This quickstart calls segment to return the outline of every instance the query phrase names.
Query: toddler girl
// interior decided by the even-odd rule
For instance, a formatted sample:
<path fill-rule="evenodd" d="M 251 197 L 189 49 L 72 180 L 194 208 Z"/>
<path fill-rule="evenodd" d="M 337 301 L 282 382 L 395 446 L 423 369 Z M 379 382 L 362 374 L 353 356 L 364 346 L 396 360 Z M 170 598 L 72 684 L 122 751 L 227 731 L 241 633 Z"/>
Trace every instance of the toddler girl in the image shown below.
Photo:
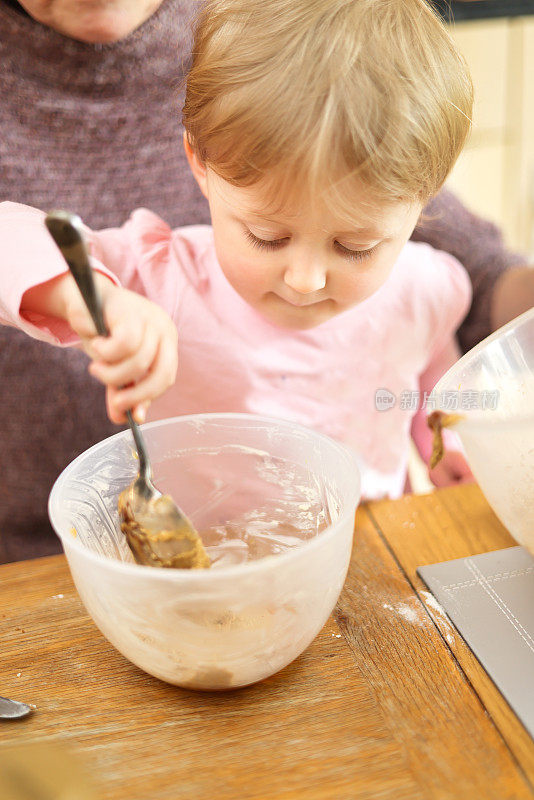
<path fill-rule="evenodd" d="M 212 224 L 172 230 L 148 209 L 136 210 L 122 228 L 86 233 L 111 336 L 98 337 L 62 258 L 44 227 L 42 212 L 18 204 L 2 203 L 0 217 L 3 264 L 0 287 L 1 320 L 46 341 L 67 345 L 80 338 L 92 359 L 91 373 L 107 385 L 109 418 L 119 423 L 130 406 L 142 420 L 152 399 L 151 419 L 198 412 L 239 411 L 282 417 L 318 429 L 352 446 L 360 458 L 364 497 L 397 496 L 404 491 L 410 434 L 427 460 L 431 439 L 420 402 L 457 356 L 453 335 L 469 307 L 469 279 L 453 257 L 408 240 L 426 201 L 442 186 L 468 134 L 473 91 L 465 65 L 440 21 L 424 0 L 210 0 L 203 9 L 197 25 L 184 109 L 185 149 L 193 172 L 210 205 Z M 469 472 L 461 454 L 450 450 L 432 476 L 441 485 L 464 479 Z"/>

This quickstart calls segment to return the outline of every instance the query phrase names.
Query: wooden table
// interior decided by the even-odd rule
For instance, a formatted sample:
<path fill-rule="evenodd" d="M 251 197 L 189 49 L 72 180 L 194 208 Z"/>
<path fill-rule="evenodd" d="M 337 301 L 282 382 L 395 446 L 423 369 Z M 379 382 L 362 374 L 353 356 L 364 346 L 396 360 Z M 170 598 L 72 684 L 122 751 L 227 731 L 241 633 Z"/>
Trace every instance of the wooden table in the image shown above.
<path fill-rule="evenodd" d="M 314 643 L 297 661 L 262 684 L 228 693 L 197 693 L 170 686 L 145 674 L 123 658 L 98 632 L 79 601 L 63 555 L 0 566 L 0 694 L 36 704 L 36 711 L 23 721 L 0 723 L 0 745 L 46 739 L 69 745 L 94 776 L 99 800 L 217 800 L 278 799 L 332 800 L 464 798 L 468 800 L 534 798 L 534 743 L 415 573 L 417 566 L 514 545 L 475 485 L 364 505 L 357 513 L 354 548 L 348 577 L 336 611 Z"/>

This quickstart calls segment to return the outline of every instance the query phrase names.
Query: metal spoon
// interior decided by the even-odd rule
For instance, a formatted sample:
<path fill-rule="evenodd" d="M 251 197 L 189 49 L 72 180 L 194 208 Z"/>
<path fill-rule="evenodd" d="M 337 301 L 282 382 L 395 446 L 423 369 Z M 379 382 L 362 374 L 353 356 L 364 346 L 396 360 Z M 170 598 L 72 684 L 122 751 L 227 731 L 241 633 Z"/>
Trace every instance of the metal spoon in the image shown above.
<path fill-rule="evenodd" d="M 153 485 L 151 465 L 141 431 L 129 410 L 126 414 L 139 457 L 139 473 L 137 479 L 120 494 L 118 502 L 119 512 L 122 521 L 121 528 L 137 562 L 149 566 L 193 568 L 205 568 L 211 565 L 198 534 L 186 516 L 177 506 L 169 495 L 164 495 Z M 67 263 L 90 313 L 99 335 L 108 336 L 108 331 L 104 320 L 101 301 L 98 295 L 83 236 L 83 225 L 79 216 L 63 211 L 54 211 L 47 215 L 45 224 Z"/>
<path fill-rule="evenodd" d="M 2 697 L 0 697 L 0 719 L 15 719 L 24 717 L 31 713 L 32 709 L 28 704 Z"/>

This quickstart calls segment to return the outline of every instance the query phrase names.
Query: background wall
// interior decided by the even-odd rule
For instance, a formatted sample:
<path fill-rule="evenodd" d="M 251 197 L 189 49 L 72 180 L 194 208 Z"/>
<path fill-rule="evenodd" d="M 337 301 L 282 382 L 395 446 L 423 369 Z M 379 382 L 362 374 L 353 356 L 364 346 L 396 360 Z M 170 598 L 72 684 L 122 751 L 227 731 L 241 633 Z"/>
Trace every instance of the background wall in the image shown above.
<path fill-rule="evenodd" d="M 450 26 L 451 33 L 470 66 L 475 87 L 475 103 L 473 133 L 449 180 L 449 184 L 470 208 L 500 225 L 510 246 L 528 253 L 534 257 L 534 16 L 458 22 Z"/>

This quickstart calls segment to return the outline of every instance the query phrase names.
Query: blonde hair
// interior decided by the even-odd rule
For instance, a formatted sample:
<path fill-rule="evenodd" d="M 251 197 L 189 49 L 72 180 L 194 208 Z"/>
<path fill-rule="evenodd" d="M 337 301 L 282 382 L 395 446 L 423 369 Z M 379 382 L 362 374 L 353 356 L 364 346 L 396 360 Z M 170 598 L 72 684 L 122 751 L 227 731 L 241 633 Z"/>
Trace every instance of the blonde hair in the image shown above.
<path fill-rule="evenodd" d="M 200 158 L 223 178 L 237 186 L 249 186 L 263 180 L 273 180 L 275 191 L 289 192 L 305 182 L 310 192 L 329 190 L 350 204 L 350 192 L 343 192 L 353 177 L 360 179 L 381 199 L 425 201 L 439 190 L 460 153 L 470 128 L 472 86 L 468 70 L 445 27 L 425 0 L 208 0 L 197 21 L 191 70 L 188 75 L 183 120 L 190 143 Z"/>

